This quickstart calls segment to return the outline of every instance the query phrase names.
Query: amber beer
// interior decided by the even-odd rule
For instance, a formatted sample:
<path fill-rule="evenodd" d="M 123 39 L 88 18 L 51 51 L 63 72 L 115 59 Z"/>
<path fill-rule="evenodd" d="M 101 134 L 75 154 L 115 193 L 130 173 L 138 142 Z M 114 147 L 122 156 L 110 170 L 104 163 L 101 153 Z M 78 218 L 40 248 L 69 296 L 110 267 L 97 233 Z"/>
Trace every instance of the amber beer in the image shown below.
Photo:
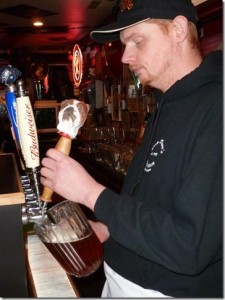
<path fill-rule="evenodd" d="M 96 271 L 101 264 L 103 259 L 103 252 L 102 245 L 83 212 L 77 203 L 67 200 L 53 206 L 47 211 L 47 215 L 38 221 L 34 226 L 34 230 L 44 244 L 67 273 L 77 277 L 85 277 Z"/>
<path fill-rule="evenodd" d="M 88 236 L 76 241 L 68 243 L 48 243 L 44 242 L 44 244 L 53 255 L 59 263 L 68 274 L 73 275 L 77 277 L 84 277 L 88 276 L 94 272 L 101 265 L 103 252 L 101 243 L 94 232 L 92 232 Z"/>

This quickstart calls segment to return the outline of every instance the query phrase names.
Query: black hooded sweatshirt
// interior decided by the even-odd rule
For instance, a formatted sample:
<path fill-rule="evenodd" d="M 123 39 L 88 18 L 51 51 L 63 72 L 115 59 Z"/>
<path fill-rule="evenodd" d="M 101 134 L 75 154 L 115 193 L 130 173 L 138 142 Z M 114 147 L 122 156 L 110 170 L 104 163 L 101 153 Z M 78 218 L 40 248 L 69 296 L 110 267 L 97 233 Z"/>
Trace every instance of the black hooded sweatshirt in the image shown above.
<path fill-rule="evenodd" d="M 100 195 L 96 203 L 94 211 L 97 218 L 108 226 L 110 237 L 104 244 L 104 259 L 111 268 L 125 278 L 145 288 L 156 290 L 166 295 L 174 297 L 222 297 L 222 274 L 223 200 L 222 183 L 223 165 L 222 157 L 223 149 L 223 126 L 222 51 L 215 51 L 206 57 L 198 68 L 175 83 L 169 90 L 162 94 L 157 111 L 149 120 L 145 132 L 142 144 L 132 162 L 129 169 L 120 195 L 107 188 Z"/>

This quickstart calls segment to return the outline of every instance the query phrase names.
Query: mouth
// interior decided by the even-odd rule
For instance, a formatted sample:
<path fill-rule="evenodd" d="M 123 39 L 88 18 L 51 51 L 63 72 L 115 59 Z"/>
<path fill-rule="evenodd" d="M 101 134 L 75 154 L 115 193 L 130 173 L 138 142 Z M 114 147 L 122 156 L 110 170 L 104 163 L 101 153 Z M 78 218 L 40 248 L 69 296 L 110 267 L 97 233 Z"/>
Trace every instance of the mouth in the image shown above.
<path fill-rule="evenodd" d="M 141 72 L 141 68 L 131 68 L 129 69 L 133 72 L 136 77 L 138 77 L 139 76 Z"/>

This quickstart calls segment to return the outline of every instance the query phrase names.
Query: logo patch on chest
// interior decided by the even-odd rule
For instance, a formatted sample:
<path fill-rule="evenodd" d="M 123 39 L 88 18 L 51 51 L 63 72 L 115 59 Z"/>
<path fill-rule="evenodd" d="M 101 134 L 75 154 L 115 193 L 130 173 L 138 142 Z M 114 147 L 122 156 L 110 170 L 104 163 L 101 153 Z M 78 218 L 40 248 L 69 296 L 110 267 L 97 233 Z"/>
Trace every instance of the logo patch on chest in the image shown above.
<path fill-rule="evenodd" d="M 145 172 L 149 172 L 151 171 L 153 166 L 155 166 L 156 163 L 155 160 L 156 157 L 163 154 L 165 152 L 164 139 L 160 139 L 162 140 L 156 142 L 153 146 L 151 150 L 150 157 L 147 161 L 146 164 L 145 168 Z"/>

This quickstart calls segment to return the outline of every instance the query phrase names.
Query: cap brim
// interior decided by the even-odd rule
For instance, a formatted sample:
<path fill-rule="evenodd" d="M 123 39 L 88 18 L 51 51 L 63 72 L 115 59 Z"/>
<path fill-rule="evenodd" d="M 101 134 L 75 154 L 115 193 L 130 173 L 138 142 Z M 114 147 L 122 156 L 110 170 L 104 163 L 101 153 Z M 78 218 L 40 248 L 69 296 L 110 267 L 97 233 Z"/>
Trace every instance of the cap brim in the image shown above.
<path fill-rule="evenodd" d="M 133 20 L 128 20 L 121 22 L 116 22 L 102 27 L 96 30 L 93 30 L 90 34 L 91 37 L 94 41 L 102 43 L 112 41 L 118 40 L 120 37 L 120 31 L 138 24 L 150 19 L 150 17 L 148 17 L 146 18 L 141 20 L 137 20 L 131 19 Z"/>

